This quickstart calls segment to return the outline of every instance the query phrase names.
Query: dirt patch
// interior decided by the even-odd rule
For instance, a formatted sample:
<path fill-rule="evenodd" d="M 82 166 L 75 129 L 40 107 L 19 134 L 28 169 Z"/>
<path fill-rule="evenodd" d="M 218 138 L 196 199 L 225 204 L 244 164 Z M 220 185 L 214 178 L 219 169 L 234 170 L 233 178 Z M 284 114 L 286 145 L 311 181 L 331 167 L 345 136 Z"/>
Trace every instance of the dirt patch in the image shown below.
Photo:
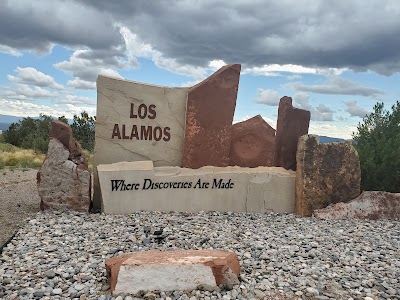
<path fill-rule="evenodd" d="M 18 169 L 13 171 L 6 169 L 2 169 L 0 172 L 0 246 L 4 244 L 20 227 L 25 221 L 31 218 L 39 211 L 40 199 L 37 191 L 36 178 L 37 169 Z"/>

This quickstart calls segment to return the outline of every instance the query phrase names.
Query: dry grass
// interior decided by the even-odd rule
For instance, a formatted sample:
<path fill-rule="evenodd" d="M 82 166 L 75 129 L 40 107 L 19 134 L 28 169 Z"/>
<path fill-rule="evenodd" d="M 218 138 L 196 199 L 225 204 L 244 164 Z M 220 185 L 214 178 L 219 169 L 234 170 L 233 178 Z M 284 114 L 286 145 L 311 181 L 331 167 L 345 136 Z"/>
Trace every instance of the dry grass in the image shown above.
<path fill-rule="evenodd" d="M 46 155 L 41 153 L 36 153 L 35 151 L 28 149 L 22 149 L 9 144 L 4 143 L 0 143 L 0 168 L 8 167 L 15 168 L 37 168 L 41 166 Z"/>
<path fill-rule="evenodd" d="M 42 164 L 45 158 L 45 154 L 36 152 L 30 149 L 22 149 L 12 145 L 4 143 L 0 143 L 0 169 L 5 167 L 14 168 L 39 168 Z M 88 163 L 88 168 L 92 173 L 93 165 L 93 154 L 88 151 L 84 150 Z"/>

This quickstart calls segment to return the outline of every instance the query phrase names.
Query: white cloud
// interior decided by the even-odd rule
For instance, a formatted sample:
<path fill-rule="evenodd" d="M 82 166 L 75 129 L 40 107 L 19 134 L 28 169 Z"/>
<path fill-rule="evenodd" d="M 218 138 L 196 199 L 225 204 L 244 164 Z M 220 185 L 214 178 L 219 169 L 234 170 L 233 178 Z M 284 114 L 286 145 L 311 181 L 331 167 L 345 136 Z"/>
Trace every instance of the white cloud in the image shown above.
<path fill-rule="evenodd" d="M 212 60 L 211 62 L 210 60 L 208 67 L 211 69 L 215 71 L 221 68 L 227 64 L 222 60 Z"/>
<path fill-rule="evenodd" d="M 295 75 L 291 75 L 287 76 L 288 81 L 289 80 L 293 80 L 300 79 L 302 78 L 302 76 L 298 74 L 293 74 Z"/>
<path fill-rule="evenodd" d="M 96 99 L 92 98 L 79 96 L 73 95 L 66 95 L 66 96 L 62 98 L 63 99 L 57 101 L 57 103 L 64 104 L 74 104 L 72 105 L 78 104 L 95 105 L 96 103 Z"/>
<path fill-rule="evenodd" d="M 257 67 L 245 68 L 242 73 L 245 74 L 263 75 L 266 76 L 280 76 L 280 72 L 298 73 L 303 74 L 315 74 L 317 73 L 317 69 L 313 68 L 309 68 L 298 65 L 288 64 L 282 65 L 276 64 L 273 64 L 269 65 L 264 65 L 260 67 Z"/>
<path fill-rule="evenodd" d="M 16 87 L 7 91 L 3 94 L 4 97 L 8 99 L 20 99 L 18 100 L 30 99 L 35 98 L 36 99 L 57 97 L 57 94 L 49 91 L 43 88 L 39 87 L 30 88 L 28 85 L 24 84 L 16 84 Z"/>
<path fill-rule="evenodd" d="M 279 105 L 280 97 L 278 93 L 278 92 L 275 91 L 270 89 L 257 88 L 257 96 L 256 103 L 265 104 L 269 106 L 277 106 Z"/>
<path fill-rule="evenodd" d="M 316 107 L 312 106 L 309 101 L 309 95 L 306 93 L 302 92 L 294 94 L 294 99 L 295 103 L 299 108 L 310 111 L 311 115 L 311 120 L 320 121 L 333 121 L 333 116 L 334 110 L 330 109 L 330 108 L 323 104 L 320 104 Z"/>
<path fill-rule="evenodd" d="M 91 81 L 87 81 L 79 79 L 75 79 L 73 80 L 69 80 L 67 83 L 67 85 L 76 89 L 80 89 L 87 90 L 96 89 L 96 83 Z"/>
<path fill-rule="evenodd" d="M 48 87 L 60 90 L 64 89 L 63 85 L 56 82 L 52 77 L 41 72 L 31 67 L 22 68 L 18 66 L 16 70 L 17 72 L 17 76 L 8 75 L 7 77 L 9 81 L 25 84 L 29 84 L 34 85 L 40 87 Z"/>
<path fill-rule="evenodd" d="M 347 139 L 351 139 L 352 137 L 352 133 L 357 131 L 357 126 L 351 126 L 347 125 L 343 126 L 339 126 L 331 124 L 323 123 L 324 124 L 312 122 L 310 124 L 309 130 L 309 134 L 313 134 L 326 136 L 340 138 Z"/>
<path fill-rule="evenodd" d="M 0 52 L 3 53 L 18 57 L 23 55 L 22 54 L 22 53 L 16 49 L 8 46 L 6 45 L 1 45 L 0 43 Z"/>
<path fill-rule="evenodd" d="M 73 75 L 75 79 L 68 82 L 69 86 L 82 89 L 89 89 L 90 87 L 95 90 L 95 85 L 89 85 L 90 82 L 95 83 L 97 76 L 100 74 L 117 78 L 123 78 L 115 69 L 128 69 L 136 66 L 137 62 L 130 59 L 125 59 L 123 51 L 118 49 L 115 49 L 109 53 L 85 49 L 86 50 L 76 50 L 72 55 L 68 61 L 64 61 L 54 64 L 55 67 Z"/>
<path fill-rule="evenodd" d="M 54 117 L 59 117 L 63 115 L 69 118 L 73 118 L 73 114 L 80 114 L 83 110 L 87 111 L 91 115 L 95 115 L 96 111 L 95 107 L 85 106 L 76 106 L 71 104 L 63 105 L 56 105 L 52 106 L 46 105 L 42 105 L 24 101 L 11 101 L 0 99 L 0 114 L 5 114 L 9 115 L 25 117 L 29 116 L 33 117 L 41 115 L 40 113 L 53 116 Z"/>
<path fill-rule="evenodd" d="M 357 101 L 353 100 L 348 100 L 350 101 L 346 101 L 342 102 L 346 105 L 346 112 L 347 112 L 352 116 L 363 118 L 368 114 L 368 111 L 361 107 L 357 104 Z"/>
<path fill-rule="evenodd" d="M 300 82 L 286 83 L 284 87 L 296 90 L 302 92 L 307 92 L 323 94 L 352 95 L 356 95 L 375 98 L 375 99 L 379 99 L 380 95 L 384 95 L 384 92 L 380 90 L 363 86 L 352 81 L 341 78 L 337 76 L 330 76 L 327 83 L 318 85 L 306 85 Z"/>

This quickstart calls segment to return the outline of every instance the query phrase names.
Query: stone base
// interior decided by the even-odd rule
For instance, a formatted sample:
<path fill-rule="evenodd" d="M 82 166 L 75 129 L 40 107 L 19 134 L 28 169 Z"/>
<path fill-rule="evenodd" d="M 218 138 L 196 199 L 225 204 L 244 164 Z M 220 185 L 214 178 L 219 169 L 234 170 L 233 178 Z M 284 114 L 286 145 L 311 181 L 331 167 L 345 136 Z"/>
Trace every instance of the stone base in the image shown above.
<path fill-rule="evenodd" d="M 212 250 L 179 250 L 175 251 L 154 251 L 131 253 L 105 260 L 106 268 L 110 281 L 111 290 L 115 296 L 120 293 L 131 294 L 136 294 L 140 291 L 152 291 L 157 290 L 162 291 L 185 290 L 191 290 L 195 289 L 200 285 L 204 285 L 215 287 L 220 284 L 239 284 L 238 278 L 240 271 L 240 267 L 238 258 L 236 254 L 232 252 Z"/>
<path fill-rule="evenodd" d="M 175 167 L 153 167 L 152 161 L 144 161 L 140 162 L 124 162 L 97 166 L 103 200 L 103 212 L 111 214 L 127 214 L 142 210 L 153 211 L 185 211 L 189 212 L 208 211 L 257 212 L 263 213 L 271 211 L 281 213 L 293 213 L 295 208 L 295 172 L 275 167 L 242 168 L 238 167 L 203 167 L 199 169 L 190 169 Z"/>

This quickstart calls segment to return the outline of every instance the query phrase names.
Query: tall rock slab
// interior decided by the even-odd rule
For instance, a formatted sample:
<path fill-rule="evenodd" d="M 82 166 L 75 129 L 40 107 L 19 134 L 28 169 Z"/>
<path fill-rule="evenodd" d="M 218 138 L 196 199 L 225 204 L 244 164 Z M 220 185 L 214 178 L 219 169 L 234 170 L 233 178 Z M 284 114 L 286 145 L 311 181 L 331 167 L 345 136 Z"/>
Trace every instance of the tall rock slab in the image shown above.
<path fill-rule="evenodd" d="M 187 101 L 186 122 L 182 167 L 195 169 L 205 166 L 228 166 L 231 140 L 231 130 L 238 89 L 241 65 L 237 64 L 225 66 L 203 81 L 189 89 Z"/>
<path fill-rule="evenodd" d="M 299 140 L 297 153 L 296 192 L 295 208 L 298 215 L 303 216 L 311 216 L 314 210 L 324 208 L 331 204 L 342 202 L 348 202 L 360 195 L 360 185 L 361 177 L 360 164 L 358 154 L 354 147 L 347 142 L 335 143 L 319 144 L 319 137 L 314 135 L 304 135 Z"/>
<path fill-rule="evenodd" d="M 74 140 L 72 136 L 72 131 L 69 125 L 53 120 L 50 132 L 50 138 L 48 150 L 46 157 L 42 165 L 37 174 L 38 193 L 41 199 L 40 209 L 43 210 L 68 211 L 67 210 L 88 212 L 91 205 L 91 175 L 87 168 L 87 161 L 79 143 Z"/>
<path fill-rule="evenodd" d="M 94 190 L 93 211 L 101 211 L 101 196 L 96 167 L 100 164 L 107 164 L 125 161 L 138 161 L 149 160 L 153 161 L 155 166 L 180 166 L 182 162 L 186 104 L 188 88 L 163 87 L 107 77 L 100 75 L 97 79 L 97 102 L 96 125 L 94 157 Z"/>
<path fill-rule="evenodd" d="M 310 111 L 300 109 L 292 107 L 292 98 L 284 96 L 286 97 L 281 98 L 279 103 L 277 124 L 275 142 L 275 153 L 274 160 L 275 166 L 283 167 L 286 169 L 296 170 L 296 152 L 299 138 L 308 133 L 310 118 Z"/>
<path fill-rule="evenodd" d="M 275 130 L 259 115 L 254 117 L 242 122 L 237 123 L 232 126 L 230 154 L 230 165 L 233 166 L 247 167 L 270 166 L 274 165 L 275 132 Z"/>

